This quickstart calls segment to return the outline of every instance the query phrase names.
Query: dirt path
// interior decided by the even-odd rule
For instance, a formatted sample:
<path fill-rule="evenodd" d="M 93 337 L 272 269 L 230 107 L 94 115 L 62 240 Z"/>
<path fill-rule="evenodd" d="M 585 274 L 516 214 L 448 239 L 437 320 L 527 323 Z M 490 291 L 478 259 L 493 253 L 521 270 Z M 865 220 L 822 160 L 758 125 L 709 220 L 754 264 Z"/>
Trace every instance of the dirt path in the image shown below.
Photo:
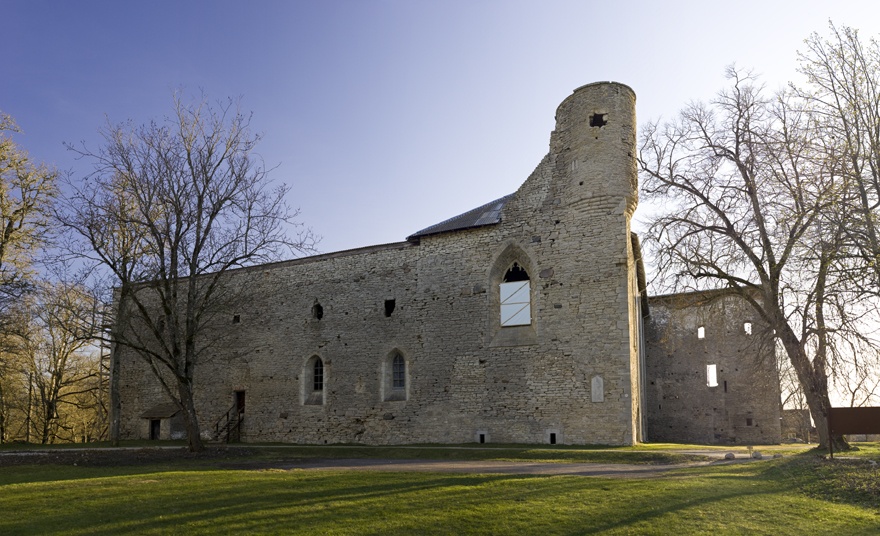
<path fill-rule="evenodd" d="M 604 464 L 596 463 L 548 463 L 526 462 L 482 461 L 411 460 L 370 459 L 300 459 L 264 464 L 260 467 L 246 467 L 250 464 L 237 465 L 237 468 L 300 470 L 356 470 L 396 472 L 428 472 L 482 474 L 555 475 L 596 476 L 626 478 L 644 478 L 655 477 L 674 469 L 703 466 L 718 462 L 708 462 L 668 465 Z"/>
<path fill-rule="evenodd" d="M 254 459 L 253 455 L 260 447 L 210 448 L 203 452 L 194 454 L 181 447 L 161 447 L 155 448 L 82 448 L 9 451 L 0 451 L 0 467 L 13 465 L 50 464 L 88 466 L 133 466 L 189 460 L 196 460 L 225 469 L 252 470 L 342 470 L 484 474 L 551 475 L 566 475 L 626 478 L 650 478 L 659 476 L 671 470 L 715 464 L 739 463 L 751 461 L 745 456 L 739 456 L 734 460 L 719 460 L 666 465 L 652 464 L 566 463 L 496 461 L 409 459 L 355 458 L 320 458 L 280 457 L 274 460 Z M 710 451 L 703 453 L 714 457 L 720 453 Z"/>

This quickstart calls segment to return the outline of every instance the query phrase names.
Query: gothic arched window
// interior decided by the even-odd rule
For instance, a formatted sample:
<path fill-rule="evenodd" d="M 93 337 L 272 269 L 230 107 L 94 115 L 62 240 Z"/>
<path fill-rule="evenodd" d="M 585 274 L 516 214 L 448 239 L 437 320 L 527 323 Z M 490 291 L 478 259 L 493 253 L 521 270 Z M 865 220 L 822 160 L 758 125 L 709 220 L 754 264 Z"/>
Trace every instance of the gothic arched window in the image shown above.
<path fill-rule="evenodd" d="M 313 391 L 323 391 L 324 385 L 323 363 L 321 359 L 317 358 L 314 362 L 313 369 Z"/>
<path fill-rule="evenodd" d="M 500 286 L 500 323 L 502 327 L 525 325 L 531 324 L 530 290 L 530 282 L 528 274 L 518 263 L 514 263 L 506 272 Z"/>
<path fill-rule="evenodd" d="M 392 389 L 399 390 L 405 389 L 406 385 L 406 364 L 402 355 L 396 354 L 392 361 Z"/>

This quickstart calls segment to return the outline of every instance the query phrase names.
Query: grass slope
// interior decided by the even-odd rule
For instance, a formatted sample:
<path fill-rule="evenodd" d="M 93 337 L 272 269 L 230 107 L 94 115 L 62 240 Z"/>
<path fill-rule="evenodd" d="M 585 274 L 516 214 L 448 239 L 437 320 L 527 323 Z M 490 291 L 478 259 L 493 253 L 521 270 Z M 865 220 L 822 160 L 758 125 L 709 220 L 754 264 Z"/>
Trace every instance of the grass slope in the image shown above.
<path fill-rule="evenodd" d="M 66 465 L 22 465 L 2 468 L 0 481 L 0 534 L 560 534 L 880 534 L 880 471 L 866 459 L 826 461 L 808 454 L 738 465 L 718 465 L 677 471 L 652 479 L 613 479 L 566 476 L 470 475 L 349 471 L 218 470 L 201 459 L 156 465 L 87 467 Z"/>

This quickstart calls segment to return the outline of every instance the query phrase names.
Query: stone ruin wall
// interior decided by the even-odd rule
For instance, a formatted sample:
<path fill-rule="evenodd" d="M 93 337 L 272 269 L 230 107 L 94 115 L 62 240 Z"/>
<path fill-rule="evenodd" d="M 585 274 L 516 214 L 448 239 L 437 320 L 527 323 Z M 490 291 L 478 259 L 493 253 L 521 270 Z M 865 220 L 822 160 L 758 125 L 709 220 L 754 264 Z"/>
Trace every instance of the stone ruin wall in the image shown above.
<path fill-rule="evenodd" d="M 647 396 L 648 440 L 652 442 L 677 442 L 711 444 L 772 444 L 781 442 L 781 397 L 772 335 L 756 318 L 750 307 L 742 298 L 721 292 L 708 292 L 650 297 L 650 319 L 646 326 L 647 358 Z M 709 386 L 707 382 L 708 365 L 716 366 L 717 386 Z"/>
<path fill-rule="evenodd" d="M 243 440 L 301 443 L 365 443 L 369 444 L 498 442 L 589 444 L 627 445 L 639 441 L 639 353 L 634 261 L 629 223 L 636 204 L 634 148 L 635 140 L 634 93 L 624 85 L 605 83 L 581 87 L 559 107 L 550 152 L 503 210 L 501 224 L 423 237 L 416 243 L 400 243 L 240 270 L 230 274 L 230 285 L 246 290 L 237 310 L 219 318 L 210 359 L 196 368 L 196 402 L 203 431 L 209 434 L 214 422 L 233 405 L 236 390 L 246 392 Z M 149 423 L 139 415 L 166 399 L 143 364 L 131 355 L 124 355 L 120 377 L 123 394 L 123 431 L 129 437 L 146 437 Z M 513 261 L 527 268 L 531 282 L 532 326 L 500 328 L 498 283 Z M 407 360 L 406 400 L 386 400 L 389 355 L 398 350 Z M 316 399 L 309 386 L 309 360 L 316 355 L 324 362 L 324 390 Z M 386 302 L 394 301 L 394 310 L 386 317 Z M 313 312 L 319 303 L 321 319 Z"/>

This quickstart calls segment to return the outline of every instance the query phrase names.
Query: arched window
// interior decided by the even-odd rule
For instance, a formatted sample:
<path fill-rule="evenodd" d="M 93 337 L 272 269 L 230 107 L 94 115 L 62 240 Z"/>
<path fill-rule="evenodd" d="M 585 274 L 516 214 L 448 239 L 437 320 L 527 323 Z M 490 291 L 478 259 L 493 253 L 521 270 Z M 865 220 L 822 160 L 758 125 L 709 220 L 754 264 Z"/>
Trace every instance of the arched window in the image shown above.
<path fill-rule="evenodd" d="M 382 399 L 385 401 L 403 401 L 408 399 L 408 365 L 407 360 L 403 353 L 395 349 L 386 356 L 383 362 L 382 369 Z"/>
<path fill-rule="evenodd" d="M 327 378 L 324 361 L 321 357 L 314 355 L 305 362 L 302 374 L 301 382 L 302 402 L 305 405 L 323 405 L 325 402 L 325 381 Z"/>
<path fill-rule="evenodd" d="M 313 368 L 313 391 L 323 391 L 324 386 L 323 379 L 323 361 L 319 358 L 317 358 L 314 363 Z"/>
<path fill-rule="evenodd" d="M 392 388 L 395 390 L 402 390 L 406 388 L 406 366 L 404 358 L 400 354 L 396 354 L 392 361 Z"/>
<path fill-rule="evenodd" d="M 514 263 L 506 272 L 500 286 L 500 322 L 502 327 L 525 325 L 531 325 L 530 288 L 530 282 L 528 274 L 518 263 Z"/>

